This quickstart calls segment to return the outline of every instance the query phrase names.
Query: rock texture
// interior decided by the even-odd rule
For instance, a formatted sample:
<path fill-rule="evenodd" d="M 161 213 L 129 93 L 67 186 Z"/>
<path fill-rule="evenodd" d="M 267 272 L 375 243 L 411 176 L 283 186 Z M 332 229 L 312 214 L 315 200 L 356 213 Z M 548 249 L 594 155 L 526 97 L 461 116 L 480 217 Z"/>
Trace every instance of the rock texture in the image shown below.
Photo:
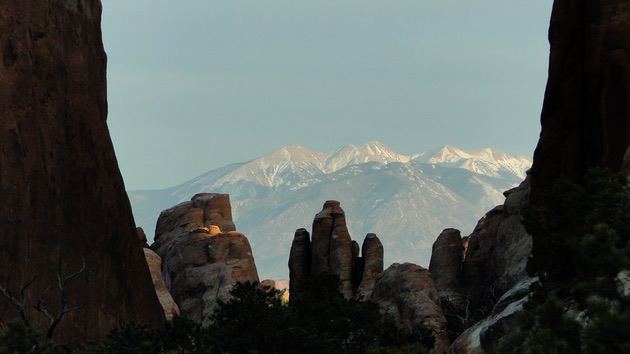
<path fill-rule="evenodd" d="M 289 292 L 298 297 L 304 283 L 310 275 L 311 258 L 310 241 L 310 235 L 307 230 L 303 228 L 296 230 L 293 242 L 291 247 L 289 259 L 289 273 L 290 277 Z"/>
<path fill-rule="evenodd" d="M 523 309 L 528 300 L 529 289 L 532 284 L 538 280 L 535 278 L 527 278 L 517 284 L 500 298 L 485 318 L 470 327 L 455 340 L 448 350 L 448 354 L 459 354 L 461 353 L 472 354 L 495 353 L 499 342 L 499 341 L 505 334 L 509 333 L 511 322 L 509 321 Z"/>
<path fill-rule="evenodd" d="M 358 298 L 369 298 L 373 290 L 377 277 L 383 272 L 384 266 L 383 262 L 384 252 L 383 246 L 375 234 L 369 233 L 364 240 L 362 248 L 362 262 L 360 263 L 362 266 L 361 279 L 357 293 Z"/>
<path fill-rule="evenodd" d="M 473 232 L 467 239 L 467 247 L 462 267 L 462 285 L 466 298 L 469 303 L 469 321 L 476 321 L 486 316 L 499 298 L 516 284 L 528 277 L 526 266 L 532 250 L 532 238 L 526 231 L 522 223 L 522 211 L 528 203 L 529 187 L 529 181 L 527 178 L 520 186 L 505 192 L 506 198 L 505 204 L 494 208 L 481 219 Z"/>
<path fill-rule="evenodd" d="M 433 244 L 429 270 L 433 277 L 439 296 L 443 312 L 449 323 L 449 329 L 452 331 L 463 327 L 461 319 L 466 317 L 466 312 L 468 304 L 467 300 L 464 295 L 462 288 L 461 270 L 464 253 L 464 242 L 462 239 L 460 231 L 455 229 L 445 229 L 438 237 L 434 244 Z"/>
<path fill-rule="evenodd" d="M 543 196 L 557 177 L 564 176 L 578 182 L 588 169 L 595 166 L 605 166 L 619 172 L 627 148 L 630 144 L 630 3 L 625 0 L 599 0 L 587 1 L 555 0 L 553 8 L 549 36 L 551 50 L 548 80 L 541 119 L 542 130 L 539 142 L 535 152 L 532 170 L 532 197 L 534 201 Z"/>
<path fill-rule="evenodd" d="M 153 281 L 154 288 L 164 312 L 165 318 L 170 321 L 175 316 L 180 314 L 179 308 L 175 302 L 166 285 L 163 279 L 161 270 L 162 262 L 161 258 L 155 252 L 148 248 L 143 248 L 144 255 Z"/>
<path fill-rule="evenodd" d="M 292 245 L 289 259 L 290 281 L 290 291 L 293 297 L 298 297 L 301 291 L 301 286 L 309 277 L 324 274 L 330 274 L 338 276 L 340 281 L 340 290 L 346 298 L 354 298 L 359 294 L 366 295 L 368 290 L 373 286 L 375 275 L 383 271 L 383 248 L 376 234 L 368 234 L 364 243 L 363 256 L 359 258 L 359 245 L 351 239 L 346 223 L 345 214 L 338 201 L 325 201 L 322 211 L 315 216 L 312 231 L 312 239 L 309 238 L 309 233 L 304 229 L 297 229 Z"/>
<path fill-rule="evenodd" d="M 249 241 L 243 234 L 236 232 L 232 217 L 229 196 L 221 194 L 204 193 L 195 195 L 192 199 L 162 212 L 158 220 L 155 239 L 155 243 L 151 247 L 161 256 L 163 263 L 162 269 L 166 284 L 179 307 L 182 315 L 200 323 L 207 324 L 217 304 L 217 300 L 227 300 L 233 285 L 238 282 L 255 282 L 259 280 Z"/>
<path fill-rule="evenodd" d="M 460 231 L 455 229 L 445 229 L 438 237 L 433 246 L 431 259 L 429 269 L 434 279 L 441 298 L 448 299 L 461 298 L 461 269 L 464 252 L 464 248 Z"/>
<path fill-rule="evenodd" d="M 549 37 L 551 48 L 549 75 L 541 119 L 542 130 L 529 177 L 522 185 L 506 193 L 507 198 L 504 206 L 494 209 L 482 220 L 468 240 L 463 269 L 464 287 L 476 317 L 485 317 L 460 336 L 451 347 L 451 353 L 479 353 L 492 352 L 506 329 L 502 326 L 503 320 L 521 309 L 527 298 L 524 294 L 528 293 L 528 280 L 525 269 L 533 241 L 522 226 L 522 211 L 527 205 L 535 212 L 558 178 L 565 178 L 580 184 L 588 168 L 604 167 L 627 174 L 630 168 L 628 149 L 630 144 L 630 3 L 624 0 L 603 0 L 585 1 L 555 0 L 553 8 Z"/>
<path fill-rule="evenodd" d="M 447 331 L 447 322 L 442 312 L 437 288 L 429 271 L 417 265 L 408 263 L 402 264 L 394 263 L 377 278 L 370 300 L 376 303 L 387 313 L 391 315 L 406 329 L 410 332 L 416 330 L 429 329 L 433 333 L 435 340 L 432 353 L 444 353 L 449 345 L 449 337 Z"/>
<path fill-rule="evenodd" d="M 44 290 L 56 284 L 58 273 L 68 275 L 85 267 L 81 273 L 67 282 L 68 308 L 78 308 L 66 314 L 55 332 L 55 340 L 74 345 L 90 338 L 100 338 L 119 323 L 129 321 L 158 325 L 164 319 L 137 237 L 133 218 L 106 124 L 107 111 L 106 90 L 106 60 L 100 28 L 101 4 L 98 0 L 71 0 L 63 1 L 41 0 L 2 0 L 0 7 L 0 200 L 0 285 L 14 294 L 34 279 L 25 292 L 26 309 L 33 325 L 40 330 L 48 330 L 48 318 L 31 308 L 41 296 L 53 313 L 59 311 L 60 292 Z M 0 296 L 0 317 L 8 319 L 18 316 L 5 297 Z"/>

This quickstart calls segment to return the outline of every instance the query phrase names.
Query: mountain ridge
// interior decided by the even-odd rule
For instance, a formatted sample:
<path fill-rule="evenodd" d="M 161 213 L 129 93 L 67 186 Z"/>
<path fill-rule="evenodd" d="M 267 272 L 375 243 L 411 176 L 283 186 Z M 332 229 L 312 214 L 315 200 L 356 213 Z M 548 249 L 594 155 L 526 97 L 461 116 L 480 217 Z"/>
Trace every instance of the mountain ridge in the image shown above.
<path fill-rule="evenodd" d="M 422 264 L 427 263 L 433 238 L 445 227 L 450 226 L 472 231 L 479 216 L 504 200 L 502 192 L 518 184 L 524 176 L 529 160 L 508 155 L 497 150 L 485 149 L 473 152 L 449 146 L 414 155 L 399 154 L 377 140 L 360 146 L 347 145 L 328 153 L 316 152 L 299 145 L 287 145 L 268 154 L 246 162 L 232 164 L 212 170 L 179 185 L 161 190 L 128 191 L 138 226 L 144 226 L 150 238 L 160 211 L 187 200 L 197 193 L 208 192 L 227 193 L 231 195 L 234 215 L 240 230 L 249 236 L 262 277 L 286 278 L 287 247 L 296 228 L 305 227 L 323 200 L 336 199 L 343 201 L 347 213 L 352 216 L 353 224 L 349 225 L 350 232 L 358 237 L 369 232 L 376 232 L 390 251 L 385 262 L 407 260 Z"/>

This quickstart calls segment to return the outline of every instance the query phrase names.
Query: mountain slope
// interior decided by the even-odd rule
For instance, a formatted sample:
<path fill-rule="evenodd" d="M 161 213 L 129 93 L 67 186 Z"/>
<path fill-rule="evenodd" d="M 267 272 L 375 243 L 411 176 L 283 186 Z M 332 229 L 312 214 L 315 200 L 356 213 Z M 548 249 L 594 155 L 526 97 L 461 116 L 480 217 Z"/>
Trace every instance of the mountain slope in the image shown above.
<path fill-rule="evenodd" d="M 473 228 L 478 218 L 490 208 L 504 201 L 502 192 L 519 183 L 527 166 L 526 159 L 511 157 L 495 150 L 486 149 L 479 152 L 469 152 L 450 146 L 414 156 L 400 155 L 379 142 L 371 142 L 361 147 L 349 145 L 330 153 L 314 152 L 297 145 L 288 146 L 249 162 L 229 165 L 209 172 L 173 188 L 162 190 L 129 192 L 137 224 L 143 226 L 151 236 L 155 222 L 161 210 L 186 200 L 198 192 L 230 193 L 237 228 L 250 238 L 260 273 L 264 278 L 286 278 L 288 253 L 295 229 L 302 227 L 310 228 L 310 222 L 325 200 L 332 199 L 340 200 L 346 212 L 350 233 L 359 238 L 369 232 L 377 232 L 385 247 L 385 262 L 409 261 L 427 265 L 433 240 L 445 226 L 460 228 L 466 232 Z"/>

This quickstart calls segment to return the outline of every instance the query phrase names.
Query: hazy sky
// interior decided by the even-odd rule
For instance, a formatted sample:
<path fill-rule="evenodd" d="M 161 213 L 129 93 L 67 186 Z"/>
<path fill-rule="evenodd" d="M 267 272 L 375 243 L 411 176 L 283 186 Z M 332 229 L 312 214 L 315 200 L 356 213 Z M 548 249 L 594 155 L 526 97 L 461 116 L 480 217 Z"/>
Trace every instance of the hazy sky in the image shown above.
<path fill-rule="evenodd" d="M 548 54 L 547 30 L 552 0 L 310 0 L 176 0 L 103 0 L 103 31 L 108 60 L 109 125 L 120 165 L 128 189 L 170 187 L 211 169 L 260 156 L 285 145 L 297 143 L 316 150 L 329 151 L 347 143 L 360 144 L 376 139 L 405 154 L 450 143 L 468 149 L 492 146 L 510 153 L 531 155 L 539 132 L 539 117 L 546 78 Z"/>

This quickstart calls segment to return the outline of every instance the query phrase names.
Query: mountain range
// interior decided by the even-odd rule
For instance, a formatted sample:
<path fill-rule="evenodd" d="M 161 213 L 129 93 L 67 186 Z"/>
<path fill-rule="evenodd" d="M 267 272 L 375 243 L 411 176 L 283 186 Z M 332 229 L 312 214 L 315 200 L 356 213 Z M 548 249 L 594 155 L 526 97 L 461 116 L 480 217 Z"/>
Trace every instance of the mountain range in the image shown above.
<path fill-rule="evenodd" d="M 407 261 L 427 266 L 433 242 L 442 229 L 449 227 L 459 228 L 464 233 L 471 232 L 478 219 L 488 210 L 504 201 L 502 192 L 517 185 L 524 179 L 531 162 L 528 158 L 512 156 L 491 148 L 475 151 L 467 151 L 450 145 L 412 155 L 399 154 L 376 140 L 361 146 L 348 145 L 329 153 L 316 152 L 298 145 L 290 145 L 253 160 L 229 165 L 208 172 L 174 187 L 158 190 L 128 191 L 137 225 L 145 229 L 150 239 L 154 233 L 155 223 L 161 211 L 191 198 L 194 194 L 203 192 L 230 193 L 235 222 L 239 230 L 249 237 L 261 278 L 287 278 L 287 259 L 294 231 L 302 226 L 310 229 L 310 222 L 325 200 L 339 200 L 346 212 L 350 233 L 358 238 L 369 232 L 377 233 L 387 251 L 385 261 L 386 266 L 393 262 Z"/>

